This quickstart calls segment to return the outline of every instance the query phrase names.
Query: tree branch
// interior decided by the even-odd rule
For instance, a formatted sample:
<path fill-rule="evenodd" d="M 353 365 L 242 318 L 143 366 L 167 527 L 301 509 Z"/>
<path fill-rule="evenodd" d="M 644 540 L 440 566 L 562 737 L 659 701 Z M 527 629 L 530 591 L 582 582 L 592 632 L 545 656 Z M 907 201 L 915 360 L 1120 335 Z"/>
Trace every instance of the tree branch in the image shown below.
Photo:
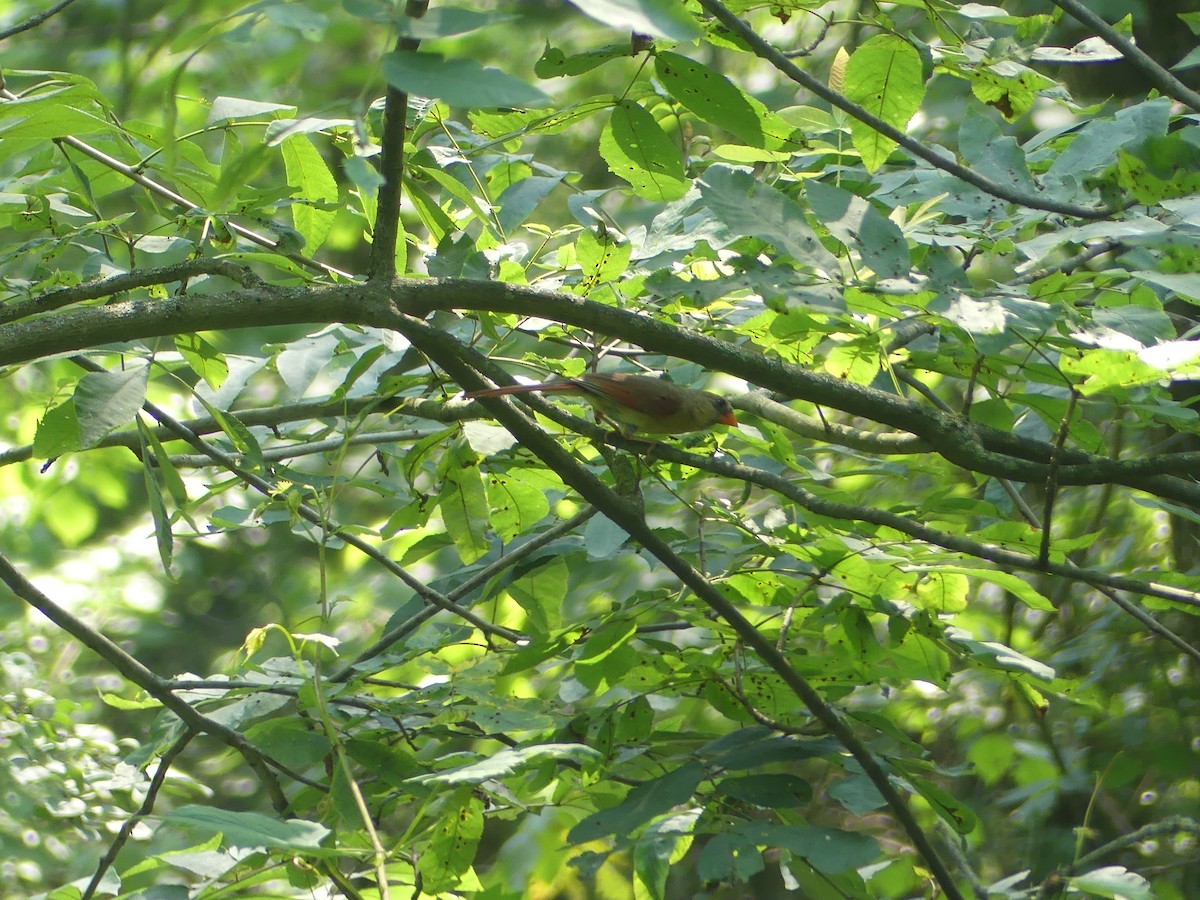
<path fill-rule="evenodd" d="M 1200 112 L 1200 95 L 1186 86 L 1156 61 L 1123 35 L 1118 32 L 1096 13 L 1076 0 L 1051 0 L 1052 4 L 1058 7 L 1091 29 L 1098 35 L 1121 52 L 1123 56 L 1149 79 L 1152 84 L 1164 94 L 1173 98 L 1196 112 Z"/>
<path fill-rule="evenodd" d="M 635 505 L 619 496 L 566 453 L 551 436 L 499 398 L 486 404 L 526 449 L 535 454 L 590 503 L 630 535 L 737 632 L 740 637 L 774 670 L 832 736 L 851 754 L 885 800 L 946 895 L 953 900 L 962 900 L 956 884 L 939 853 L 874 755 L 822 696 L 704 575 L 678 556 L 646 522 Z M 462 357 L 481 363 L 486 360 L 449 335 L 413 318 L 398 315 L 392 326 L 466 388 L 479 389 L 487 386 Z"/>
<path fill-rule="evenodd" d="M 246 267 L 228 260 L 202 257 L 159 268 L 141 269 L 46 292 L 27 300 L 0 304 L 0 324 L 55 310 L 79 302 L 111 296 L 138 288 L 180 282 L 202 275 L 221 275 L 246 287 L 259 286 L 265 282 Z"/>
<path fill-rule="evenodd" d="M 147 788 L 143 802 L 137 811 L 124 822 L 98 864 L 95 872 L 81 895 L 80 900 L 90 900 L 98 889 L 105 873 L 113 864 L 120 850 L 124 847 L 137 824 L 153 812 L 154 806 L 168 773 L 176 758 L 182 753 L 198 732 L 189 728 L 184 732 L 166 752 L 162 754 L 157 768 Z"/>
<path fill-rule="evenodd" d="M 381 173 L 384 180 L 379 192 L 368 278 L 375 280 L 391 280 L 397 273 L 396 257 L 399 239 L 399 222 L 405 158 L 404 152 L 409 101 L 408 94 L 389 84 L 386 92 L 381 141 Z M 415 20 L 423 17 L 429 6 L 428 0 L 407 0 L 404 16 L 408 19 Z M 420 41 L 414 38 L 400 37 L 395 45 L 397 51 L 418 49 Z"/>
<path fill-rule="evenodd" d="M 205 716 L 170 690 L 167 681 L 153 672 L 106 637 L 56 604 L 27 579 L 4 555 L 0 552 L 0 578 L 14 594 L 39 611 L 62 630 L 96 653 L 130 682 L 139 686 L 177 716 L 186 726 L 195 731 L 212 735 L 239 751 L 266 787 L 278 812 L 286 812 L 290 804 L 267 765 L 269 759 L 239 732 Z M 292 775 L 285 766 L 270 760 L 271 766 Z"/>
<path fill-rule="evenodd" d="M 736 35 L 758 56 L 768 62 L 783 74 L 822 99 L 892 140 L 913 155 L 975 187 L 988 194 L 1024 207 L 1038 209 L 1083 219 L 1104 219 L 1115 211 L 1107 208 L 1090 208 L 1029 194 L 987 178 L 928 147 L 849 100 L 797 66 L 781 52 L 766 41 L 718 0 L 699 0 L 700 5 L 714 18 Z"/>
<path fill-rule="evenodd" d="M 896 395 L 764 356 L 759 352 L 649 318 L 641 314 L 559 293 L 509 283 L 448 279 L 429 280 L 399 279 L 393 282 L 281 288 L 265 286 L 212 295 L 115 302 L 0 326 L 0 366 L 105 344 L 197 331 L 289 324 L 339 322 L 388 328 L 397 311 L 422 318 L 437 309 L 465 309 L 535 316 L 590 329 L 677 358 L 690 359 L 715 370 L 724 371 L 789 396 L 898 428 L 918 436 L 949 462 L 964 469 L 1021 482 L 1043 482 L 1050 471 L 1055 448 L 1051 444 L 975 423 L 962 416 L 934 409 Z M 1057 483 L 1064 486 L 1114 482 L 1200 509 L 1200 483 L 1170 473 L 1191 476 L 1196 470 L 1196 454 L 1166 454 L 1141 460 L 1116 460 L 1066 447 L 1058 457 Z"/>
<path fill-rule="evenodd" d="M 29 17 L 21 22 L 4 30 L 0 31 L 0 41 L 4 40 L 36 27 L 74 3 L 77 0 L 61 0 L 56 5 L 47 10 Z M 4 84 L 1 76 L 0 78 L 0 85 Z"/>
<path fill-rule="evenodd" d="M 324 516 L 308 504 L 300 503 L 295 507 L 296 514 L 311 524 L 355 548 L 382 566 L 428 603 L 454 613 L 486 634 L 499 637 L 510 642 L 517 642 L 522 636 L 516 632 L 489 622 L 470 610 L 449 600 L 412 575 L 383 552 Z M 269 498 L 278 492 L 277 485 L 241 467 L 232 456 L 207 443 L 153 403 L 146 401 L 142 407 L 150 416 L 250 487 Z M 104 372 L 104 368 L 83 357 L 73 357 L 74 362 L 91 372 Z"/>

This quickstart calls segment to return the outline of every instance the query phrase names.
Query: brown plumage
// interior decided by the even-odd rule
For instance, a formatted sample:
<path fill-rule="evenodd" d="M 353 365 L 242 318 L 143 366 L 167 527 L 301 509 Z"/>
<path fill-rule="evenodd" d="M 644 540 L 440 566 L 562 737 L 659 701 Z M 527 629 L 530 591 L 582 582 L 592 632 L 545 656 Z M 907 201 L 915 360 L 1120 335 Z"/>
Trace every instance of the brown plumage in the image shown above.
<path fill-rule="evenodd" d="M 732 407 L 727 399 L 708 392 L 686 387 L 657 378 L 642 375 L 586 373 L 578 377 L 539 383 L 496 388 L 467 393 L 468 398 L 488 397 L 524 393 L 576 393 L 589 402 L 603 416 L 615 422 L 627 433 L 678 434 L 710 428 L 717 424 L 738 425 Z"/>

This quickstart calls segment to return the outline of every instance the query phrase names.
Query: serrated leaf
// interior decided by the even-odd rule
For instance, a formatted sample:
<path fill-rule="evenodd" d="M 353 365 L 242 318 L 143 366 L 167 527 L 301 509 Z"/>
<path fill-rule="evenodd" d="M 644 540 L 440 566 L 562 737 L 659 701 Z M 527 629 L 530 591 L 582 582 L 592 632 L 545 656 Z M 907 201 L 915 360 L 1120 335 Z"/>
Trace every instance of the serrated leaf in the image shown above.
<path fill-rule="evenodd" d="M 663 776 L 633 787 L 622 802 L 585 818 L 572 828 L 567 837 L 568 843 L 577 844 L 615 834 L 628 835 L 651 819 L 689 800 L 704 776 L 704 768 L 693 762 L 685 764 Z"/>
<path fill-rule="evenodd" d="M 243 423 L 232 413 L 220 409 L 205 399 L 201 394 L 197 393 L 195 397 L 205 408 L 229 438 L 235 447 L 244 457 L 243 465 L 251 471 L 262 471 L 266 468 L 260 445 Z"/>
<path fill-rule="evenodd" d="M 597 762 L 600 758 L 600 753 L 582 744 L 562 743 L 549 743 L 514 749 L 506 749 L 491 753 L 484 759 L 466 766 L 415 777 L 409 781 L 420 784 L 472 784 L 504 777 L 546 760 L 564 759 L 580 763 Z"/>
<path fill-rule="evenodd" d="M 627 273 L 633 246 L 627 241 L 617 242 L 607 230 L 602 231 L 599 236 L 591 229 L 581 233 L 575 244 L 576 256 L 584 276 L 577 287 L 578 292 L 585 295 L 598 286 L 603 284 L 622 279 Z"/>
<path fill-rule="evenodd" d="M 840 268 L 838 261 L 820 242 L 806 220 L 803 208 L 793 200 L 775 189 L 757 180 L 749 171 L 720 164 L 711 165 L 697 182 L 702 198 L 720 222 L 733 234 L 754 236 L 772 244 L 781 252 L 789 255 L 798 263 L 815 267 L 828 272 L 837 272 Z"/>
<path fill-rule="evenodd" d="M 562 609 L 567 597 L 569 574 L 566 560 L 561 557 L 543 557 L 530 564 L 516 567 L 513 571 L 511 580 L 504 583 L 505 589 L 529 615 L 534 632 L 545 634 L 559 627 L 562 619 Z"/>
<path fill-rule="evenodd" d="M 79 426 L 73 400 L 68 400 L 46 411 L 38 424 L 32 448 L 33 455 L 37 458 L 52 459 L 63 454 L 81 449 Z"/>
<path fill-rule="evenodd" d="M 582 74 L 614 59 L 630 58 L 630 44 L 626 42 L 619 44 L 610 44 L 584 52 L 568 55 L 561 50 L 547 44 L 540 59 L 535 63 L 534 72 L 539 78 L 546 79 L 563 76 L 572 76 Z"/>
<path fill-rule="evenodd" d="M 438 496 L 438 504 L 447 530 L 464 565 L 473 563 L 488 551 L 487 532 L 489 508 L 480 470 L 473 460 L 459 450 L 451 455 L 447 465 L 443 466 L 443 484 Z"/>
<path fill-rule="evenodd" d="M 676 53 L 664 51 L 657 54 L 655 60 L 656 74 L 674 98 L 699 118 L 728 131 L 750 146 L 773 149 L 781 147 L 792 129 L 760 102 L 746 94 L 722 74 L 694 60 Z"/>
<path fill-rule="evenodd" d="M 79 439 L 82 450 L 91 447 L 112 431 L 131 422 L 144 402 L 149 370 L 148 366 L 137 366 L 121 371 L 88 373 L 80 378 L 74 393 L 74 406 L 79 425 Z"/>
<path fill-rule="evenodd" d="M 161 486 L 170 481 L 172 493 L 180 492 L 186 498 L 186 493 L 182 481 L 161 444 L 140 418 L 137 423 L 142 442 L 142 464 L 147 496 L 155 528 L 156 541 L 164 572 L 170 573 L 173 554 L 173 537 L 170 519 L 162 499 Z M 157 466 L 151 466 L 151 455 L 159 462 Z"/>
<path fill-rule="evenodd" d="M 1151 885 L 1146 879 L 1122 866 L 1106 866 L 1068 879 L 1068 884 L 1073 890 L 1116 900 L 1153 900 L 1155 895 Z"/>
<path fill-rule="evenodd" d="M 870 267 L 879 279 L 907 277 L 911 266 L 911 259 L 907 241 L 898 226 L 866 200 L 840 188 L 814 180 L 807 183 L 806 191 L 814 213 L 831 234 L 848 247 L 857 249 L 864 264 Z"/>
<path fill-rule="evenodd" d="M 335 203 L 338 199 L 337 184 L 326 163 L 307 135 L 293 135 L 279 144 L 284 163 L 287 182 L 298 192 L 291 206 L 293 225 L 303 238 L 305 253 L 315 253 L 324 243 L 331 229 L 337 214 L 335 210 L 321 207 Z"/>
<path fill-rule="evenodd" d="M 423 878 L 422 891 L 431 895 L 446 891 L 458 885 L 462 877 L 472 865 L 483 830 L 484 819 L 482 800 L 472 797 L 468 790 L 458 798 L 459 802 L 449 805 L 439 811 L 438 822 L 427 850 L 420 857 L 419 868 Z"/>

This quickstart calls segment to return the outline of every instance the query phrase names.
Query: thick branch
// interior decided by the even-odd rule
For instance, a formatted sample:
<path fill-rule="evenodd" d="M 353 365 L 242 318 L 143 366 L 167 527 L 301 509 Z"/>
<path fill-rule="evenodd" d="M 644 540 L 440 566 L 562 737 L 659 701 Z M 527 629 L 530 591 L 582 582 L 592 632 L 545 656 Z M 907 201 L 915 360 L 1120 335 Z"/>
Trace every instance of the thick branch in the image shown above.
<path fill-rule="evenodd" d="M 878 790 L 948 897 L 961 898 L 954 880 L 940 855 L 877 759 L 832 706 L 788 662 L 784 655 L 701 573 L 676 554 L 643 517 L 635 505 L 622 498 L 567 454 L 552 437 L 508 404 L 497 400 L 487 404 L 522 445 L 541 459 L 584 498 L 625 531 L 660 562 L 728 624 L 790 688 L 828 732 L 846 748 Z M 393 326 L 464 386 L 475 390 L 487 386 L 460 356 L 474 353 L 450 336 L 415 319 L 398 316 Z"/>
<path fill-rule="evenodd" d="M 248 268 L 228 260 L 208 258 L 197 258 L 158 268 L 140 269 L 47 292 L 25 300 L 0 305 L 0 324 L 47 312 L 87 300 L 109 297 L 131 290 L 148 286 L 170 284 L 203 275 L 221 275 L 246 287 L 261 285 L 263 281 Z"/>
<path fill-rule="evenodd" d="M 1021 482 L 1044 482 L 1055 450 L 1050 444 L 974 423 L 962 416 L 935 409 L 880 390 L 856 384 L 767 357 L 751 348 L 744 348 L 635 313 L 557 293 L 512 284 L 451 279 L 437 280 L 399 279 L 393 282 L 292 288 L 260 287 L 213 295 L 119 302 L 0 326 L 0 366 L 101 345 L 203 330 L 232 329 L 287 324 L 340 322 L 387 328 L 398 311 L 421 318 L 438 309 L 484 310 L 545 318 L 589 329 L 672 357 L 688 359 L 793 397 L 898 428 L 918 436 L 952 464 L 971 471 Z M 1115 460 L 1065 447 L 1056 473 L 1059 486 L 1116 483 L 1200 508 L 1200 483 L 1163 473 L 1194 474 L 1197 462 L 1191 454 L 1165 455 L 1146 460 Z"/>

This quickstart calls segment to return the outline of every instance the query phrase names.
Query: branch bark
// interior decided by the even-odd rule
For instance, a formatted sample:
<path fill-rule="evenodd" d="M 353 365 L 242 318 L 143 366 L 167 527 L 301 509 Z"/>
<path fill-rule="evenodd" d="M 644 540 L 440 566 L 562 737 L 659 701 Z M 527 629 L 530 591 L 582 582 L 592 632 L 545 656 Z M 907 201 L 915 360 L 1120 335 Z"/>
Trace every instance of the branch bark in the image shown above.
<path fill-rule="evenodd" d="M 9 365 L 86 348 L 201 330 L 250 328 L 270 325 L 347 323 L 385 328 L 393 326 L 397 312 L 421 318 L 436 310 L 492 311 L 539 317 L 586 328 L 677 358 L 688 359 L 792 397 L 839 410 L 917 435 L 951 464 L 979 473 L 1020 482 L 1045 482 L 1055 456 L 1052 444 L 973 423 L 965 417 L 764 356 L 759 352 L 631 312 L 559 293 L 506 283 L 449 279 L 435 280 L 398 279 L 392 282 L 305 287 L 258 287 L 215 295 L 118 302 L 0 326 L 0 365 Z M 1200 483 L 1172 473 L 1190 476 L 1196 469 L 1195 454 L 1169 454 L 1145 460 L 1116 460 L 1068 447 L 1059 456 L 1055 480 L 1063 486 L 1112 482 L 1200 509 Z"/>

